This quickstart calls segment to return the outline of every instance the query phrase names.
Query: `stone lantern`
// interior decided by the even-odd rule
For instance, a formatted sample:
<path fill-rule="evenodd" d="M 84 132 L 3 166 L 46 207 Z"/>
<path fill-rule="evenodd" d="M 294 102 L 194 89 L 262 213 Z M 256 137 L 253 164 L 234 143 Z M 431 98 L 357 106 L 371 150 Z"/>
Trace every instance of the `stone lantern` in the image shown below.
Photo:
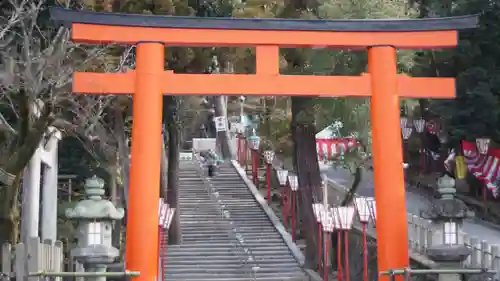
<path fill-rule="evenodd" d="M 438 180 L 438 192 L 442 195 L 440 199 L 435 201 L 429 211 L 422 213 L 423 217 L 432 220 L 432 243 L 427 250 L 427 255 L 442 267 L 448 269 L 458 269 L 462 267 L 462 263 L 470 254 L 470 250 L 464 245 L 460 233 L 463 220 L 473 215 L 467 208 L 466 204 L 455 197 L 456 190 L 455 187 L 455 180 L 447 175 L 445 175 Z M 439 274 L 439 281 L 443 281 L 460 280 L 459 275 L 455 273 Z"/>
<path fill-rule="evenodd" d="M 77 233 L 78 243 L 78 247 L 71 251 L 72 257 L 82 264 L 87 272 L 106 272 L 107 265 L 111 264 L 119 255 L 119 249 L 112 247 L 112 224 L 114 220 L 121 220 L 124 216 L 124 210 L 121 208 L 116 208 L 111 201 L 101 198 L 105 193 L 103 180 L 95 176 L 85 181 L 85 191 L 86 199 L 78 202 L 74 208 L 68 208 L 66 211 L 67 218 L 78 222 Z M 91 280 L 98 281 L 102 281 L 106 279 L 105 277 L 96 277 Z"/>

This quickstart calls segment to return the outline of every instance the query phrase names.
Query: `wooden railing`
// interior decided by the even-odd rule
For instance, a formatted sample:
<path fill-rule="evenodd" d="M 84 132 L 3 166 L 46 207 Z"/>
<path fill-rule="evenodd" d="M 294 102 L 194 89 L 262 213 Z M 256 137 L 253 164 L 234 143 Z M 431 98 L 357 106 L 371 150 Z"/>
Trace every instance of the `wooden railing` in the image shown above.
<path fill-rule="evenodd" d="M 41 273 L 46 272 L 61 272 L 63 268 L 63 247 L 60 241 L 53 242 L 49 241 L 40 242 L 39 238 L 35 237 L 36 238 L 30 238 L 26 244 L 20 243 L 13 245 L 6 243 L 2 246 L 2 273 L 3 280 L 10 280 L 11 278 L 15 278 L 15 280 L 28 280 L 26 278 L 30 276 L 37 276 Z M 56 281 L 61 280 L 61 277 L 56 277 Z M 34 280 L 38 277 L 34 277 L 29 280 Z"/>

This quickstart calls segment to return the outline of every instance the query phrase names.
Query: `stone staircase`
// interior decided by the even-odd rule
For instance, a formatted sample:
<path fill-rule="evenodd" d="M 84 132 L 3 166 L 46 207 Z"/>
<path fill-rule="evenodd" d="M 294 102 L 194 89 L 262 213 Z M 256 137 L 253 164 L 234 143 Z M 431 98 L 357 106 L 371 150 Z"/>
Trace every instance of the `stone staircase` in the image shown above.
<path fill-rule="evenodd" d="M 320 280 L 318 275 L 302 270 L 303 256 L 290 239 L 277 218 L 263 202 L 263 198 L 254 193 L 231 163 L 222 164 L 217 176 L 210 179 L 201 175 L 203 172 L 196 161 L 181 161 L 179 187 L 179 207 L 183 240 L 181 245 L 171 245 L 167 247 L 165 265 L 163 270 L 166 281 L 208 281 L 212 280 L 225 281 L 249 281 L 253 280 L 270 281 L 293 281 Z"/>

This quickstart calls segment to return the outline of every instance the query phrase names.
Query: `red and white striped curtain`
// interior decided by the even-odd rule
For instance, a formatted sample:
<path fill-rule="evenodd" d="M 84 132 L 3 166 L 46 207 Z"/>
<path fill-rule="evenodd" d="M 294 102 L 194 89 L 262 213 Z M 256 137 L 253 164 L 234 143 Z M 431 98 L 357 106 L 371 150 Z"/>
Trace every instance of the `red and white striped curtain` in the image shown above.
<path fill-rule="evenodd" d="M 358 147 L 358 144 L 355 139 L 349 138 L 340 138 L 338 139 L 316 139 L 316 148 L 318 156 L 318 159 L 322 161 L 331 159 L 337 156 L 342 152 L 346 152 L 354 148 Z"/>
<path fill-rule="evenodd" d="M 500 174 L 500 149 L 490 149 L 487 155 L 480 154 L 477 150 L 476 144 L 472 142 L 462 141 L 462 147 L 466 165 L 469 172 L 475 176 L 478 180 L 482 181 L 495 197 L 497 197 L 499 192 Z M 449 162 L 454 158 L 454 151 L 446 161 Z"/>

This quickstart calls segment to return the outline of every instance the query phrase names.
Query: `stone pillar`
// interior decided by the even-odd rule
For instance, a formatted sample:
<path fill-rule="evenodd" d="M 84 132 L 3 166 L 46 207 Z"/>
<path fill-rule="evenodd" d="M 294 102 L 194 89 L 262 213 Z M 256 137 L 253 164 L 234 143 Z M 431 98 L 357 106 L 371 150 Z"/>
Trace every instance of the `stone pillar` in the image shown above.
<path fill-rule="evenodd" d="M 58 164 L 57 160 L 58 154 L 58 143 L 61 138 L 61 134 L 55 127 L 49 127 L 46 133 L 50 135 L 50 139 L 45 147 L 42 141 L 32 156 L 23 174 L 23 188 L 21 232 L 21 238 L 24 243 L 29 237 L 38 237 L 40 234 L 39 225 L 41 225 L 41 236 L 42 240 L 49 239 L 54 242 L 57 238 L 57 198 Z M 41 179 L 42 163 L 45 164 L 43 171 L 43 189 L 40 185 Z M 40 216 L 40 199 L 42 197 L 42 212 Z"/>
<path fill-rule="evenodd" d="M 22 209 L 21 228 L 21 241 L 27 243 L 29 238 L 39 236 L 40 206 L 40 177 L 43 148 L 42 142 L 40 142 L 38 147 L 34 152 L 23 174 L 23 187 Z M 36 117 L 40 117 L 41 113 L 41 110 L 44 106 L 43 101 L 36 99 L 31 105 L 32 109 L 31 113 Z"/>
<path fill-rule="evenodd" d="M 23 173 L 23 182 L 22 186 L 23 190 L 22 207 L 21 234 L 21 240 L 25 243 L 32 237 L 39 237 L 39 221 L 40 217 L 39 213 L 40 207 L 40 181 L 41 159 L 41 147 L 36 149 Z"/>
<path fill-rule="evenodd" d="M 43 175 L 42 200 L 41 235 L 42 241 L 48 239 L 54 242 L 57 238 L 58 192 L 58 143 L 61 138 L 61 133 L 53 127 L 49 127 L 50 138 L 45 148 L 45 157 L 43 159 L 46 165 L 44 166 Z"/>
<path fill-rule="evenodd" d="M 423 213 L 425 218 L 432 220 L 433 224 L 433 244 L 427 250 L 427 256 L 438 264 L 440 269 L 462 269 L 462 263 L 471 253 L 470 249 L 464 245 L 462 240 L 459 236 L 463 220 L 471 215 L 465 203 L 455 197 L 456 192 L 454 179 L 446 175 L 438 180 L 438 188 L 441 198 L 434 203 L 431 209 Z M 461 275 L 456 273 L 443 273 L 438 276 L 438 281 L 454 281 L 461 280 Z"/>
<path fill-rule="evenodd" d="M 82 264 L 87 272 L 106 272 L 107 265 L 111 264 L 119 255 L 119 249 L 112 247 L 112 224 L 114 220 L 122 220 L 125 211 L 121 208 L 116 208 L 111 201 L 105 200 L 101 197 L 105 193 L 103 180 L 94 176 L 94 177 L 85 181 L 85 193 L 88 199 L 78 202 L 74 208 L 70 208 L 66 210 L 66 216 L 70 219 L 78 221 L 78 248 L 72 249 L 71 252 L 72 257 Z M 94 277 L 85 279 L 93 281 L 105 281 L 106 277 Z"/>

